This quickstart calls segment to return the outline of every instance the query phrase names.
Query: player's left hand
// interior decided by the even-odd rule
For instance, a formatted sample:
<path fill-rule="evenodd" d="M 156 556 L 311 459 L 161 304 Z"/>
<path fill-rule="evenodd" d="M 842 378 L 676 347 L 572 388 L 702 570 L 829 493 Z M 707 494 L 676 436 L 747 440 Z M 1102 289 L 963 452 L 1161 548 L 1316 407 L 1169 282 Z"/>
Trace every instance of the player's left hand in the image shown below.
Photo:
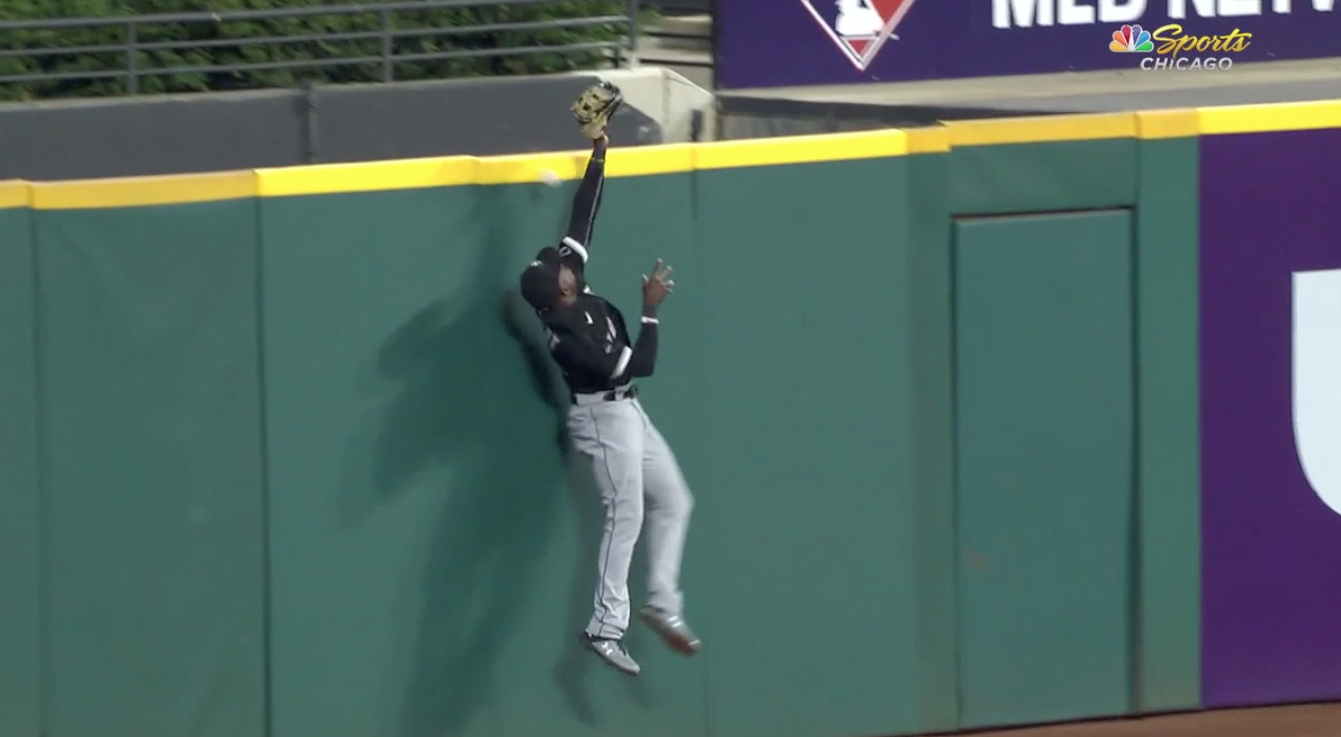
<path fill-rule="evenodd" d="M 673 291 L 674 281 L 670 279 L 672 269 L 669 265 L 665 265 L 661 259 L 657 260 L 651 275 L 643 275 L 643 293 L 645 306 L 656 307 Z"/>

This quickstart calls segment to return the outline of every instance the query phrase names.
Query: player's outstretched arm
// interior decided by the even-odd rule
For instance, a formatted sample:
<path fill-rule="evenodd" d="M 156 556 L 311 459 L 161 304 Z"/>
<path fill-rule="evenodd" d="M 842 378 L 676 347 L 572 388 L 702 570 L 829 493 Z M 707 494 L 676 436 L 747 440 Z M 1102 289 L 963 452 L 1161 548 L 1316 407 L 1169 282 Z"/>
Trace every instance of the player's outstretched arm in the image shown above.
<path fill-rule="evenodd" d="M 605 173 L 605 159 L 608 146 L 608 137 L 603 136 L 593 141 L 593 149 L 581 182 L 573 200 L 568 229 L 562 243 L 579 256 L 584 265 L 588 257 L 588 249 L 601 203 Z"/>

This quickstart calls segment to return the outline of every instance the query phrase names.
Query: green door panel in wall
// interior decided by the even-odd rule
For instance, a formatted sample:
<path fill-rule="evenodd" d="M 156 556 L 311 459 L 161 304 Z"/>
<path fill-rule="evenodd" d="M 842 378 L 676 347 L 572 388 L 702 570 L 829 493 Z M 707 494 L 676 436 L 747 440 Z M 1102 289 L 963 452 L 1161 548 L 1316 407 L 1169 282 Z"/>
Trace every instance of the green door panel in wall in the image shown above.
<path fill-rule="evenodd" d="M 633 682 L 577 650 L 578 636 L 590 612 L 601 511 L 581 467 L 565 468 L 559 432 L 568 401 L 550 364 L 534 315 L 510 295 L 520 271 L 541 247 L 556 243 L 566 224 L 571 186 L 558 190 L 532 186 L 461 187 L 263 200 L 262 204 L 271 527 L 273 728 L 274 737 L 394 735 L 683 735 L 703 732 L 701 664 L 673 658 L 654 639 L 637 642 L 647 677 Z M 688 178 L 610 180 L 592 246 L 590 278 L 634 317 L 639 277 L 659 254 L 673 260 L 688 253 Z M 667 306 L 666 359 L 647 400 L 671 439 L 687 427 L 693 405 L 660 413 L 651 405 L 675 402 L 673 371 L 679 305 Z"/>
<path fill-rule="evenodd" d="M 958 220 L 954 228 L 956 341 L 961 728 L 1043 722 L 1126 713 L 1130 709 L 1134 472 L 1132 222 L 1127 210 Z"/>
<path fill-rule="evenodd" d="M 699 512 L 709 526 L 713 615 L 705 641 L 711 687 L 709 732 L 715 735 L 771 735 L 775 737 L 905 733 L 919 730 L 916 590 L 910 457 L 908 166 L 903 158 L 699 172 L 697 198 L 707 314 L 705 351 L 709 390 L 699 399 L 708 409 L 704 432 L 712 449 L 711 485 L 699 494 Z"/>
<path fill-rule="evenodd" d="M 0 733 L 9 737 L 37 737 L 41 729 L 39 687 L 41 606 L 38 468 L 36 378 L 34 251 L 31 240 L 30 210 L 22 208 L 0 210 L 0 378 L 0 494 Z"/>
<path fill-rule="evenodd" d="M 1138 141 L 1131 138 L 963 147 L 957 147 L 949 155 L 951 212 L 960 215 L 978 215 L 1019 212 L 1131 206 L 1136 195 Z"/>
<path fill-rule="evenodd" d="M 257 315 L 255 202 L 244 200 L 128 209 L 36 212 L 44 502 L 43 547 L 46 591 L 43 640 L 44 734 L 53 737 L 180 735 L 227 737 L 262 734 L 265 728 L 264 535 Z"/>

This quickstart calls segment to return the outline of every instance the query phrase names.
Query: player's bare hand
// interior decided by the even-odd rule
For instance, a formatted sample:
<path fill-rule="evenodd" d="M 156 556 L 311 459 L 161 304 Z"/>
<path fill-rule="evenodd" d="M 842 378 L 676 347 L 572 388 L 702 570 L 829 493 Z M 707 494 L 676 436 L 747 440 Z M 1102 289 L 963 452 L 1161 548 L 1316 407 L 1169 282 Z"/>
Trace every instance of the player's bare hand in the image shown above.
<path fill-rule="evenodd" d="M 673 291 L 674 281 L 670 278 L 672 270 L 669 265 L 665 265 L 661 259 L 657 260 L 651 275 L 643 275 L 643 297 L 644 305 L 653 307 L 658 306 Z"/>

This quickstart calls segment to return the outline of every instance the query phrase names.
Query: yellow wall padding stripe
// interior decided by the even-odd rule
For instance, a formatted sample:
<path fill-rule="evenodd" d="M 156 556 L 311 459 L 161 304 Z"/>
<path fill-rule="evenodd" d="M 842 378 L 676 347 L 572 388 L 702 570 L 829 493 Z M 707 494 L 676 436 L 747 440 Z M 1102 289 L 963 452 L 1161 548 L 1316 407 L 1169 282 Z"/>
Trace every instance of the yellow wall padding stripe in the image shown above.
<path fill-rule="evenodd" d="M 901 156 L 908 153 L 907 135 L 904 131 L 891 129 L 879 131 L 809 136 L 782 137 L 696 144 L 695 149 L 694 170 L 704 170 L 861 159 Z"/>
<path fill-rule="evenodd" d="M 257 175 L 253 170 L 221 173 L 84 180 L 31 184 L 30 202 L 32 207 L 39 209 L 80 209 L 192 203 L 247 198 L 257 195 Z"/>
<path fill-rule="evenodd" d="M 950 134 L 946 126 L 938 125 L 930 127 L 911 129 L 907 130 L 908 152 L 912 154 L 931 153 L 943 153 L 951 151 Z"/>
<path fill-rule="evenodd" d="M 1194 109 L 1175 109 L 1136 113 L 1138 138 L 1149 140 L 1192 137 L 1198 136 L 1198 112 Z"/>
<path fill-rule="evenodd" d="M 22 208 L 29 205 L 30 191 L 28 183 L 21 180 L 11 180 L 7 181 L 0 181 L 0 209 Z"/>
<path fill-rule="evenodd" d="M 565 180 L 580 177 L 591 152 L 584 150 L 479 158 L 466 156 L 277 168 L 257 170 L 260 180 L 260 197 L 270 197 L 344 193 L 468 185 L 538 183 L 548 171 Z M 683 144 L 617 149 L 610 152 L 607 164 L 607 176 L 619 177 L 688 172 L 693 164 L 693 145 Z"/>
<path fill-rule="evenodd" d="M 1136 116 L 1132 113 L 1096 114 L 1029 117 L 951 122 L 945 124 L 949 131 L 951 147 L 961 147 L 1046 142 L 1092 140 L 1115 138 L 1135 138 L 1137 130 Z"/>
<path fill-rule="evenodd" d="M 1199 119 L 1198 132 L 1203 135 L 1291 131 L 1332 128 L 1341 128 L 1341 101 L 1324 101 L 1258 105 L 1231 106 L 1212 108 L 1202 108 L 1197 111 Z"/>
<path fill-rule="evenodd" d="M 894 157 L 948 152 L 957 147 L 1131 138 L 1150 139 L 1185 138 L 1207 135 L 1341 128 L 1341 102 L 1333 101 L 1115 113 L 1047 116 L 956 122 L 923 128 L 612 149 L 606 170 L 610 177 L 628 177 L 696 171 Z M 348 193 L 452 186 L 537 183 L 549 172 L 566 181 L 580 177 L 590 151 L 568 151 L 482 158 L 463 156 L 277 168 L 195 175 L 93 180 L 48 183 L 0 182 L 0 208 L 74 209 L 172 204 L 246 198 Z"/>
<path fill-rule="evenodd" d="M 542 181 L 544 174 L 549 171 L 562 180 L 570 180 L 582 175 L 589 152 L 570 151 L 527 155 L 512 155 L 478 159 L 476 174 L 472 183 L 485 184 L 533 183 Z M 613 154 L 607 162 L 607 174 L 612 166 Z"/>
<path fill-rule="evenodd" d="M 480 160 L 473 157 L 459 156 L 359 163 L 334 164 L 261 169 L 256 170 L 259 180 L 259 196 L 266 197 L 329 194 L 423 188 L 469 184 L 474 183 Z"/>
<path fill-rule="evenodd" d="M 652 146 L 612 150 L 608 153 L 607 174 L 612 177 L 640 176 L 667 173 L 687 173 L 694 169 L 697 146 L 692 144 L 673 144 L 660 146 Z M 585 166 L 586 152 L 582 155 L 580 166 Z"/>

